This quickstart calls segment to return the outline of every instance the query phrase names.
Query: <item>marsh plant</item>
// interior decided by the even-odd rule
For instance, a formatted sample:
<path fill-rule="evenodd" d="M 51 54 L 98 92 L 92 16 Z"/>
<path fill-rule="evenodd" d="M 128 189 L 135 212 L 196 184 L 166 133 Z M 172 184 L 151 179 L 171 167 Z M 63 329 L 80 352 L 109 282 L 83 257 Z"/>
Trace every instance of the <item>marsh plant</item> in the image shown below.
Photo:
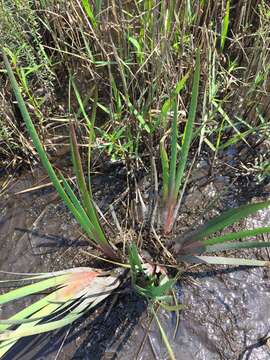
<path fill-rule="evenodd" d="M 176 358 L 155 311 L 157 305 L 162 306 L 169 311 L 179 311 L 182 304 L 177 304 L 174 294 L 174 285 L 178 277 L 178 273 L 171 279 L 166 271 L 166 266 L 157 266 L 153 263 L 144 261 L 135 244 L 130 244 L 127 259 L 114 244 L 114 239 L 108 239 L 99 221 L 91 189 L 91 181 L 86 182 L 76 135 L 76 124 L 72 121 L 69 126 L 71 155 L 78 191 L 73 190 L 72 185 L 59 170 L 55 170 L 50 162 L 31 119 L 14 73 L 14 64 L 10 64 L 5 49 L 1 49 L 8 77 L 20 111 L 41 162 L 58 194 L 79 224 L 89 240 L 113 265 L 114 269 L 108 271 L 82 267 L 42 274 L 27 274 L 17 277 L 15 281 L 24 281 L 25 285 L 0 295 L 0 304 L 3 305 L 9 302 L 46 291 L 47 294 L 7 319 L 0 319 L 0 356 L 4 356 L 15 343 L 23 337 L 54 330 L 73 322 L 97 305 L 116 290 L 120 291 L 122 283 L 130 277 L 133 290 L 146 299 L 152 310 L 171 360 Z M 200 48 L 196 52 L 195 68 L 190 72 L 193 76 L 189 109 L 183 134 L 179 143 L 179 125 L 178 96 L 184 87 L 190 74 L 185 75 L 179 82 L 168 101 L 164 103 L 161 113 L 164 120 L 168 114 L 172 115 L 172 123 L 167 137 L 170 141 L 163 138 L 160 144 L 160 161 L 162 165 L 162 183 L 161 206 L 163 217 L 162 232 L 168 235 L 173 229 L 174 222 L 177 216 L 177 203 L 183 187 L 184 177 L 187 171 L 187 161 L 194 133 L 194 122 L 196 117 L 201 69 Z M 244 205 L 238 208 L 228 210 L 184 237 L 177 236 L 174 240 L 173 250 L 179 262 L 175 267 L 180 270 L 182 262 L 234 265 L 269 266 L 268 261 L 241 259 L 212 255 L 214 253 L 232 249 L 270 247 L 270 242 L 250 241 L 241 241 L 243 239 L 270 232 L 270 227 L 263 227 L 235 232 L 227 232 L 220 236 L 220 231 L 256 212 L 270 206 L 270 201 Z M 90 143 L 93 139 L 95 112 L 98 100 L 96 95 L 92 116 L 84 115 L 87 119 Z M 83 2 L 89 17 L 91 18 L 91 9 L 87 7 L 87 2 Z M 77 92 L 77 99 L 83 111 L 83 105 Z M 142 61 L 142 54 L 138 53 L 138 60 Z M 89 149 L 88 160 L 90 164 L 91 153 Z M 135 41 L 131 40 L 134 46 L 138 48 Z M 224 40 L 220 45 L 224 47 Z M 167 154 L 170 148 L 170 156 Z"/>

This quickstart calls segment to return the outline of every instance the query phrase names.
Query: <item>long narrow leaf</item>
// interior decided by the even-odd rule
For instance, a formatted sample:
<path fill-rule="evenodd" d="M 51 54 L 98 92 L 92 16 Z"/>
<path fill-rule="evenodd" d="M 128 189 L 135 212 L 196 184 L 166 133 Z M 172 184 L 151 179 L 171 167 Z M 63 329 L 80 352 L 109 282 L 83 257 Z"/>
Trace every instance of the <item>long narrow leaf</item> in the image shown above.
<path fill-rule="evenodd" d="M 80 111 L 82 113 L 87 125 L 88 129 L 88 131 L 91 131 L 92 129 L 92 123 L 90 119 L 85 110 L 85 107 L 81 97 L 78 89 L 72 77 L 71 78 L 71 82 L 76 98 L 79 105 Z"/>
<path fill-rule="evenodd" d="M 20 111 L 25 122 L 27 128 L 32 139 L 39 156 L 41 160 L 42 164 L 47 171 L 50 178 L 55 188 L 67 206 L 68 206 L 72 213 L 74 209 L 73 205 L 64 190 L 53 168 L 50 163 L 46 153 L 42 145 L 33 123 L 31 119 L 23 99 L 17 82 L 7 57 L 3 49 L 3 57 L 5 65 L 11 84 L 14 93 L 17 100 Z"/>
<path fill-rule="evenodd" d="M 37 283 L 26 285 L 17 289 L 11 290 L 10 292 L 0 295 L 0 303 L 1 305 L 16 299 L 18 299 L 25 296 L 43 291 L 49 288 L 55 287 L 61 285 L 68 275 L 62 275 L 60 276 L 51 278 L 43 280 Z"/>
<path fill-rule="evenodd" d="M 155 319 L 159 329 L 160 333 L 162 337 L 162 339 L 165 345 L 170 358 L 170 360 L 176 360 L 176 358 L 174 354 L 173 350 L 171 346 L 168 338 L 162 326 L 154 309 L 152 309 Z"/>
<path fill-rule="evenodd" d="M 205 245 L 212 245 L 225 242 L 226 241 L 228 241 L 240 239 L 247 237 L 255 236 L 260 234 L 269 233 L 270 233 L 270 226 L 266 227 L 261 227 L 250 230 L 244 230 L 227 234 L 217 237 L 201 241 Z"/>
<path fill-rule="evenodd" d="M 196 256 L 189 255 L 185 256 L 179 256 L 179 260 L 184 261 L 189 263 L 200 264 L 205 264 L 224 265 L 245 266 L 270 266 L 270 262 L 268 261 L 257 260 L 247 259 L 232 258 L 228 257 L 212 256 Z"/>
<path fill-rule="evenodd" d="M 270 242 L 260 241 L 262 242 L 254 241 L 245 241 L 247 242 L 243 242 L 229 243 L 219 244 L 208 246 L 206 246 L 206 248 L 205 252 L 209 253 L 210 252 L 214 252 L 230 250 L 242 249 L 261 248 L 266 248 L 270 247 Z"/>
<path fill-rule="evenodd" d="M 16 80 L 13 72 L 6 55 L 3 50 L 3 55 L 4 61 L 11 84 L 12 88 L 17 100 L 18 104 L 20 110 L 28 130 L 42 163 L 48 174 L 56 190 L 66 205 L 83 228 L 85 229 L 86 227 L 82 221 L 83 218 L 80 214 L 78 210 L 74 205 L 65 191 L 54 170 L 52 166 L 42 145 L 33 123 L 31 119 L 21 94 L 18 84 Z M 94 223 L 95 229 L 98 229 L 98 235 L 100 236 L 100 240 L 106 245 L 107 249 L 110 249 L 110 246 L 106 239 L 102 235 L 99 228 L 96 223 Z M 97 238 L 92 240 L 97 240 Z M 113 253 L 111 250 L 111 254 Z"/>
<path fill-rule="evenodd" d="M 170 97 L 164 103 L 161 109 L 161 112 L 159 118 L 159 123 L 166 117 L 169 110 L 170 110 L 175 99 L 179 94 L 184 87 L 186 83 L 188 78 L 189 78 L 190 72 L 187 72 L 178 82 L 175 87 Z"/>
<path fill-rule="evenodd" d="M 12 340 L 27 336 L 34 335 L 54 330 L 65 326 L 79 318 L 83 313 L 72 313 L 59 320 L 51 321 L 47 323 L 33 326 L 16 330 L 12 331 L 8 331 L 8 330 L 1 334 L 0 335 L 0 341 Z M 86 305 L 88 305 L 88 301 L 85 301 Z"/>
<path fill-rule="evenodd" d="M 255 213 L 260 210 L 261 210 L 270 206 L 270 200 L 262 202 L 251 204 L 244 205 L 237 208 L 231 209 L 226 211 L 220 215 L 214 218 L 204 225 L 183 239 L 183 237 L 177 237 L 174 241 L 182 243 L 193 242 L 201 240 L 205 237 L 223 229 L 241 220 L 250 215 Z"/>
<path fill-rule="evenodd" d="M 91 239 L 95 244 L 98 244 L 97 239 L 97 233 L 96 235 L 94 226 L 89 219 L 84 209 L 67 181 L 63 176 L 61 173 L 59 173 L 60 177 L 61 177 L 66 191 L 77 210 L 80 217 L 80 223 L 82 227 L 86 233 Z"/>
<path fill-rule="evenodd" d="M 114 259 L 118 258 L 117 255 L 107 240 L 101 227 L 99 223 L 94 205 L 90 195 L 91 193 L 88 191 L 83 172 L 82 164 L 78 146 L 74 125 L 70 123 L 70 132 L 71 142 L 72 158 L 79 189 L 84 209 L 87 214 L 92 225 L 91 231 L 95 236 L 95 241 L 103 250 L 109 257 Z"/>
<path fill-rule="evenodd" d="M 225 43 L 227 36 L 229 24 L 230 5 L 230 0 L 227 0 L 226 5 L 226 10 L 225 15 L 222 22 L 221 37 L 221 41 L 220 45 L 222 51 L 224 48 Z"/>
<path fill-rule="evenodd" d="M 0 337 L 0 357 L 7 353 L 7 352 L 22 336 L 18 338 L 13 339 L 12 334 L 15 332 L 11 330 L 3 330 L 3 324 L 0 328 L 1 328 Z M 47 315 L 48 316 L 49 315 L 59 308 L 59 305 L 55 304 L 48 304 L 48 301 L 45 306 L 41 307 L 39 307 L 39 310 L 33 315 L 33 314 L 29 317 L 32 318 L 33 316 L 37 317 L 43 317 Z M 27 331 L 27 329 L 32 329 L 32 330 L 39 321 L 40 320 L 35 320 L 31 319 L 34 321 L 28 323 L 24 323 L 20 325 L 17 329 L 22 332 L 23 331 Z M 9 327 L 6 324 L 6 329 Z M 28 311 L 28 308 L 24 309 Z M 8 334 L 8 337 L 6 337 L 6 334 Z M 43 300 L 42 298 L 41 301 Z M 22 314 L 23 310 L 21 313 Z"/>
<path fill-rule="evenodd" d="M 173 196 L 175 188 L 176 165 L 177 159 L 177 148 L 178 128 L 177 120 L 178 118 L 177 106 L 177 102 L 175 99 L 173 109 L 174 107 L 174 112 L 172 128 L 172 137 L 171 150 L 169 176 L 169 198 L 170 200 Z"/>
<path fill-rule="evenodd" d="M 189 109 L 187 122 L 185 127 L 181 150 L 180 155 L 180 160 L 177 171 L 175 185 L 174 195 L 175 199 L 177 198 L 182 181 L 186 164 L 188 154 L 192 138 L 194 122 L 195 120 L 197 109 L 197 103 L 199 90 L 200 72 L 200 48 L 197 49 L 196 58 L 195 69 L 192 88 L 191 101 Z"/>
<path fill-rule="evenodd" d="M 136 51 L 136 55 L 138 63 L 141 64 L 143 63 L 144 59 L 144 55 L 142 51 L 141 46 L 137 39 L 133 37 L 129 36 L 128 37 L 128 41 L 132 44 Z"/>
<path fill-rule="evenodd" d="M 169 188 L 169 161 L 166 149 L 165 148 L 165 143 L 164 145 L 165 138 L 163 138 L 160 142 L 160 155 L 162 167 L 162 188 L 163 200 L 164 204 L 165 202 L 168 198 Z"/>
<path fill-rule="evenodd" d="M 57 277 L 53 277 L 22 288 L 10 291 L 7 295 L 9 300 L 15 300 L 23 296 L 34 294 L 38 291 L 42 291 L 57 286 L 56 290 L 17 313 L 7 320 L 0 321 L 0 357 L 4 355 L 19 339 L 25 336 L 33 335 L 53 330 L 64 326 L 74 321 L 109 295 L 120 283 L 117 277 L 113 276 L 108 276 L 106 272 L 89 268 L 77 268 L 54 273 L 60 275 Z M 11 325 L 16 325 L 21 324 L 14 330 L 8 330 Z M 57 284 L 54 278 L 58 279 Z M 51 272 L 46 275 L 50 276 Z"/>
<path fill-rule="evenodd" d="M 81 0 L 82 2 L 83 7 L 85 12 L 92 24 L 95 29 L 97 27 L 97 23 L 95 18 L 93 10 L 90 4 L 89 0 Z"/>
<path fill-rule="evenodd" d="M 98 98 L 98 90 L 95 86 L 93 103 L 91 117 L 91 123 L 92 127 L 90 130 L 88 140 L 88 153 L 87 166 L 88 186 L 89 193 L 91 198 L 92 198 L 92 193 L 91 178 L 90 174 L 91 156 L 92 144 L 93 140 L 95 137 L 94 127 L 96 119 L 97 108 Z"/>
<path fill-rule="evenodd" d="M 86 212 L 94 226 L 96 232 L 98 237 L 97 242 L 103 242 L 107 243 L 105 236 L 99 224 L 97 217 L 96 212 L 89 194 L 86 184 L 83 172 L 82 164 L 75 132 L 74 124 L 70 123 L 70 132 L 71 142 L 72 156 L 76 177 L 82 200 L 83 205 Z"/>

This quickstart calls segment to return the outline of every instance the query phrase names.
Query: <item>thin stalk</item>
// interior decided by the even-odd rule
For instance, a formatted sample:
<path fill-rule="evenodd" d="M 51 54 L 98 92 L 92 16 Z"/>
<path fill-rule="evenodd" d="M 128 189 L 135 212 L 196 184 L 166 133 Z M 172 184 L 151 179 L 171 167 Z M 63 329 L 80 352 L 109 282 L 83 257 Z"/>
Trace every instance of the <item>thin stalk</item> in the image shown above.
<path fill-rule="evenodd" d="M 164 225 L 163 230 L 165 234 L 171 233 L 174 221 L 174 212 L 179 194 L 180 188 L 183 182 L 184 172 L 186 168 L 187 159 L 193 135 L 193 130 L 196 114 L 199 89 L 200 73 L 200 49 L 197 49 L 196 56 L 195 70 L 194 72 L 192 88 L 191 101 L 188 114 L 188 117 L 183 136 L 179 159 L 178 167 L 176 169 L 177 157 L 177 139 L 178 135 L 177 122 L 177 114 L 178 116 L 176 100 L 174 102 L 174 116 L 172 128 L 171 147 L 171 155 L 169 167 L 170 167 L 168 190 L 168 196 L 165 202 L 164 221 Z M 162 156 L 163 170 L 165 163 L 165 158 L 163 153 Z M 166 183 L 165 185 L 165 192 L 166 190 Z"/>

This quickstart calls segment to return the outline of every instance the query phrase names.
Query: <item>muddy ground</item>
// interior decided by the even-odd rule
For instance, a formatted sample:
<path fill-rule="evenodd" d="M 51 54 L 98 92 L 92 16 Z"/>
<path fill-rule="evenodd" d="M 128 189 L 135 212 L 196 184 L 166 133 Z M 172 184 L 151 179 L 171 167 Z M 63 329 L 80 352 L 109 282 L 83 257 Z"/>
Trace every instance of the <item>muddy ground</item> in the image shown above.
<path fill-rule="evenodd" d="M 270 270 L 265 268 L 238 268 L 200 266 L 187 269 L 177 287 L 178 298 L 185 306 L 177 329 L 176 314 L 160 311 L 161 320 L 175 352 L 177 360 L 248 360 L 263 360 L 270 359 L 270 348 L 268 340 L 270 333 Z M 100 266 L 91 259 L 80 250 L 91 250 L 91 245 L 81 236 L 80 229 L 50 187 L 19 193 L 24 190 L 48 181 L 42 170 L 36 168 L 33 174 L 27 172 L 11 183 L 4 195 L 1 196 L 0 233 L 1 240 L 0 269 L 5 271 L 28 272 L 55 270 L 77 266 Z M 5 359 L 44 360 L 56 359 L 63 360 L 77 359 L 94 360 L 102 359 L 143 360 L 159 359 L 163 360 L 167 358 L 166 351 L 162 343 L 159 332 L 147 308 L 146 303 L 135 294 L 129 291 L 107 301 L 75 324 L 57 332 L 23 340 L 7 355 Z M 205 208 L 215 197 L 228 188 L 227 194 L 218 201 L 224 208 L 234 206 L 255 198 L 259 200 L 268 193 L 265 186 L 249 188 L 249 192 L 236 181 L 234 184 L 230 175 L 209 175 L 209 167 L 203 160 L 193 173 L 193 185 L 191 184 L 180 212 L 177 231 L 184 231 L 195 222 L 203 221 Z M 124 171 L 114 169 L 110 172 L 93 178 L 94 192 L 99 205 L 103 211 L 125 191 L 125 178 Z M 241 226 L 265 226 L 270 224 L 270 210 L 264 210 L 247 220 Z M 235 253 L 233 255 L 270 260 L 268 252 L 261 249 Z M 0 310 L 1 317 L 5 317 L 16 310 L 16 304 Z M 213 216 L 217 211 L 215 206 L 205 217 Z M 112 300 L 115 300 L 115 305 L 111 308 Z"/>

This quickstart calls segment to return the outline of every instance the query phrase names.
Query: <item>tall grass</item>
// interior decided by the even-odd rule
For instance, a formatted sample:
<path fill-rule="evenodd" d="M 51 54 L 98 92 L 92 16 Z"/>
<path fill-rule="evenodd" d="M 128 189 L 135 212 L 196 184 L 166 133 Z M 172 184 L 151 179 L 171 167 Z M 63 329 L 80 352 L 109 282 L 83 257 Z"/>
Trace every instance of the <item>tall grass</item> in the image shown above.
<path fill-rule="evenodd" d="M 187 159 L 190 148 L 193 132 L 194 124 L 196 113 L 199 89 L 200 69 L 200 49 L 197 49 L 196 59 L 191 96 L 191 100 L 189 108 L 188 116 L 183 135 L 180 151 L 179 152 L 177 144 L 178 138 L 178 117 L 177 98 L 173 99 L 173 122 L 171 130 L 172 133 L 171 138 L 171 151 L 170 162 L 169 160 L 163 143 L 161 143 L 161 155 L 163 179 L 163 198 L 165 214 L 164 215 L 164 233 L 167 234 L 171 232 L 175 216 L 175 210 L 181 185 L 182 185 L 184 173 L 186 167 Z"/>
<path fill-rule="evenodd" d="M 209 1 L 114 1 L 109 5 L 101 1 L 37 1 L 35 9 L 32 1 L 17 1 L 13 4 L 6 0 L 1 3 L 4 20 L 2 45 L 6 48 L 3 54 L 6 70 L 1 70 L 1 76 L 6 71 L 27 129 L 42 163 L 59 195 L 93 244 L 115 263 L 119 260 L 127 261 L 133 289 L 151 303 L 156 321 L 171 359 L 176 358 L 155 312 L 157 305 L 171 310 L 180 309 L 180 305 L 173 305 L 172 288 L 177 278 L 169 279 L 164 269 L 145 263 L 135 245 L 130 245 L 129 256 L 126 260 L 108 239 L 99 221 L 92 196 L 90 178 L 91 150 L 96 135 L 99 139 L 99 147 L 105 149 L 112 160 L 120 160 L 126 163 L 129 172 L 148 165 L 149 155 L 145 150 L 150 143 L 153 154 L 159 146 L 162 171 L 162 191 L 163 233 L 171 233 L 177 213 L 177 204 L 183 188 L 192 141 L 199 145 L 198 152 L 207 151 L 214 164 L 221 150 L 240 143 L 249 146 L 249 137 L 254 135 L 259 143 L 268 137 L 269 123 L 267 90 L 269 70 L 269 6 L 266 1 L 251 0 L 248 4 L 243 0 L 234 3 L 229 0 Z M 120 285 L 118 276 L 95 270 L 79 268 L 32 278 L 37 282 L 0 296 L 0 302 L 4 303 L 42 291 L 52 289 L 51 293 L 6 320 L 0 320 L 0 355 L 5 354 L 21 337 L 52 330 L 69 324 L 101 301 Z M 270 205 L 269 200 L 229 210 L 186 236 L 177 236 L 172 250 L 181 268 L 181 262 L 236 265 L 269 266 L 269 262 L 255 259 L 241 259 L 212 255 L 227 250 L 269 247 L 270 243 L 246 238 L 270 232 L 269 226 L 226 233 L 219 233 L 244 218 Z M 52 167 L 38 134 L 46 134 L 43 113 L 44 98 L 35 95 L 41 86 L 51 90 L 51 81 L 58 81 L 60 88 L 60 99 L 64 104 L 63 112 L 70 113 L 70 107 L 65 100 L 65 88 L 68 81 L 74 93 L 77 107 L 74 112 L 78 121 L 69 124 L 71 155 L 79 192 L 78 197 L 67 179 Z M 88 148 L 87 172 L 89 181 L 85 181 L 84 172 L 75 129 L 82 124 L 85 130 Z M 13 157 L 14 147 L 9 146 L 12 136 L 5 134 L 6 152 Z M 180 142 L 179 117 L 188 114 Z M 8 131 L 16 116 L 12 112 L 5 124 Z M 29 23 L 18 21 L 29 8 Z M 54 316 L 60 309 L 63 318 L 48 320 L 48 316 Z M 102 116 L 106 122 L 102 125 L 94 121 Z M 47 113 L 57 112 L 51 102 Z M 30 45 L 26 33 L 34 40 L 35 46 Z M 7 88 L 0 94 L 7 100 Z M 143 242 L 143 247 L 150 248 L 148 243 Z M 16 138 L 21 131 L 17 127 Z M 53 119 L 46 124 L 53 125 Z M 11 66 L 6 55 L 11 58 Z"/>
<path fill-rule="evenodd" d="M 22 115 L 31 138 L 40 157 L 41 163 L 46 170 L 51 181 L 60 196 L 75 218 L 89 237 L 92 242 L 102 249 L 105 254 L 112 258 L 118 258 L 112 247 L 107 240 L 99 223 L 94 205 L 91 197 L 92 195 L 91 191 L 87 188 L 84 176 L 79 152 L 74 125 L 70 124 L 71 144 L 71 151 L 74 168 L 81 197 L 81 203 L 67 181 L 60 172 L 58 177 L 53 168 L 43 147 L 22 97 L 21 92 L 7 57 L 3 48 L 3 56 L 8 75 Z M 60 180 L 64 183 L 62 184 Z"/>
<path fill-rule="evenodd" d="M 252 112 L 251 119 L 258 118 L 257 108 L 264 117 L 267 107 L 267 99 L 261 103 L 260 98 L 264 98 L 264 87 L 268 72 L 267 66 L 268 52 L 266 44 L 269 40 L 267 34 L 269 4 L 264 1 L 251 0 L 247 7 L 245 1 L 240 1 L 234 6 L 227 0 L 194 2 L 189 0 L 162 2 L 154 1 L 114 2 L 109 7 L 103 2 L 78 0 L 71 2 L 68 10 L 64 1 L 60 0 L 61 15 L 57 10 L 57 6 L 53 0 L 38 2 L 35 9 L 31 0 L 24 2 L 17 2 L 12 7 L 9 1 L 5 0 L 2 5 L 5 22 L 3 43 L 10 43 L 6 36 L 13 37 L 11 49 L 12 53 L 16 52 L 15 40 L 23 44 L 28 41 L 18 38 L 29 31 L 37 44 L 39 59 L 34 61 L 34 50 L 30 63 L 34 64 L 32 73 L 28 75 L 30 85 L 33 78 L 46 74 L 50 85 L 54 75 L 52 69 L 61 76 L 63 66 L 70 68 L 80 83 L 80 69 L 89 74 L 88 80 L 100 84 L 104 97 L 99 101 L 98 108 L 109 121 L 101 133 L 106 138 L 103 146 L 113 159 L 123 159 L 127 156 L 140 156 L 138 152 L 144 132 L 152 133 L 156 129 L 160 129 L 160 110 L 165 101 L 170 97 L 172 89 L 191 67 L 195 50 L 200 44 L 202 48 L 202 58 L 205 63 L 209 50 L 213 55 L 208 69 L 215 72 L 215 98 L 231 122 L 220 132 L 221 123 L 211 102 L 205 106 L 205 129 L 202 145 L 206 144 L 213 151 L 228 140 L 228 135 L 238 131 L 237 141 L 242 141 L 247 127 L 240 128 L 238 118 L 246 119 L 246 111 Z M 31 20 L 26 31 L 17 19 L 23 16 L 27 9 Z M 185 110 L 183 105 L 189 101 L 185 92 L 180 99 L 180 110 Z M 202 89 L 206 88 L 208 77 L 202 77 Z M 29 101 L 36 102 L 31 86 Z M 217 48 L 223 49 L 223 55 L 219 56 Z M 259 47 L 263 48 L 262 53 L 254 50 Z M 24 83 L 22 75 L 20 86 Z M 16 26 L 18 31 L 12 31 Z M 243 106 L 238 106 L 244 100 Z M 24 47 L 21 54 L 25 53 Z"/>

